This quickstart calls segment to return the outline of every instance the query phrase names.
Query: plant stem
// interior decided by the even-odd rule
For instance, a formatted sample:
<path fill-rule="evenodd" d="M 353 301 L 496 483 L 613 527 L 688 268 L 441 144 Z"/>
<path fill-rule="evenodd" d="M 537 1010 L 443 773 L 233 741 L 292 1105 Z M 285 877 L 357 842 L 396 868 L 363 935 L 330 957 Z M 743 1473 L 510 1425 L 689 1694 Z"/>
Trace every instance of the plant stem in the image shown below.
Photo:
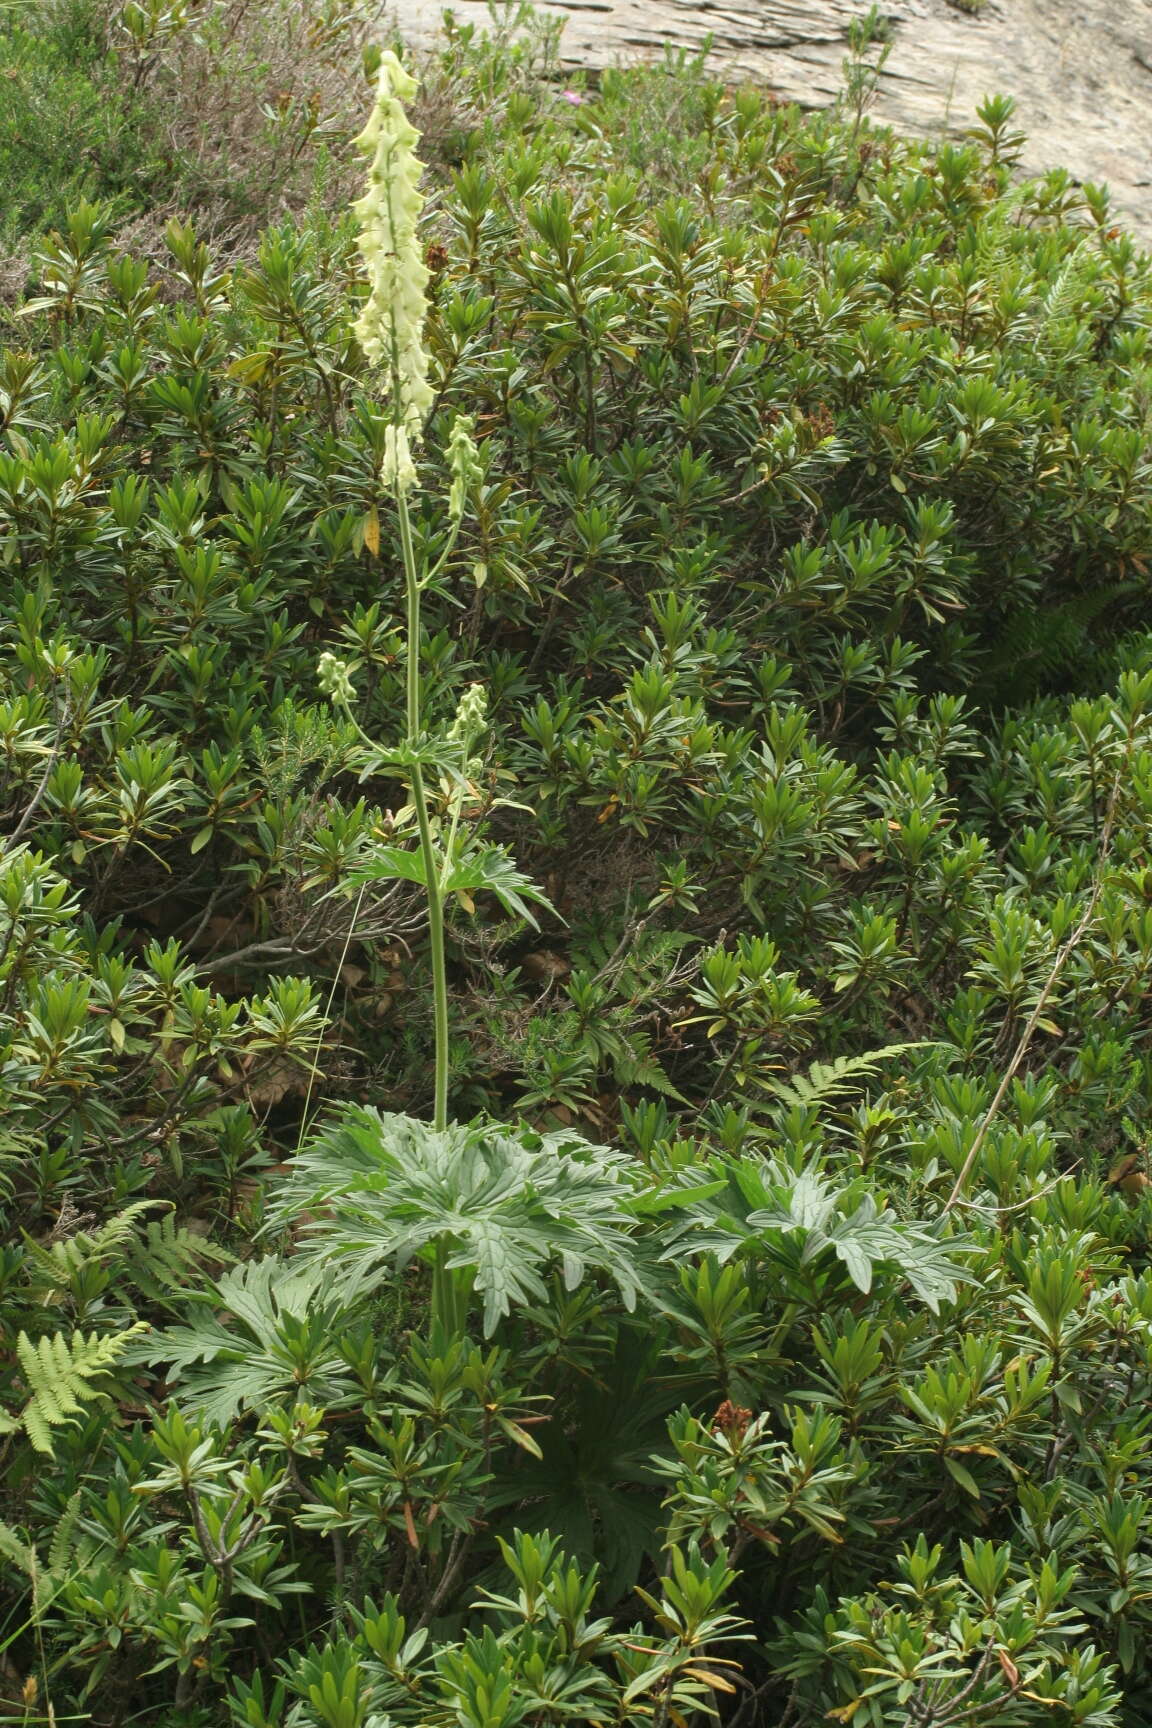
<path fill-rule="evenodd" d="M 421 586 L 405 489 L 398 483 L 395 492 L 399 522 L 400 538 L 406 585 L 407 620 L 406 715 L 407 743 L 413 745 L 421 733 L 420 640 L 420 602 Z"/>
<path fill-rule="evenodd" d="M 444 902 L 438 874 L 438 860 L 432 837 L 421 770 L 417 764 L 412 768 L 411 787 L 428 887 L 428 908 L 434 1007 L 434 1034 L 435 1068 L 433 1126 L 438 1132 L 446 1128 L 448 1119 L 449 1028 L 444 934 Z"/>
<path fill-rule="evenodd" d="M 441 1234 L 435 1245 L 430 1311 L 430 1317 L 433 1330 L 439 1325 L 446 1338 L 459 1338 L 465 1333 L 467 1319 L 467 1289 L 462 1287 L 461 1275 L 447 1264 L 452 1244 L 447 1234 Z"/>
<path fill-rule="evenodd" d="M 441 1132 L 447 1125 L 449 1046 L 448 1004 L 444 934 L 444 896 L 439 873 L 439 861 L 432 835 L 421 764 L 413 759 L 410 770 L 410 786 L 417 823 L 427 891 L 434 1008 L 435 1067 L 433 1128 Z M 422 736 L 420 668 L 420 583 L 406 495 L 398 484 L 396 494 L 406 586 L 408 652 L 406 686 L 406 743 L 415 756 Z"/>

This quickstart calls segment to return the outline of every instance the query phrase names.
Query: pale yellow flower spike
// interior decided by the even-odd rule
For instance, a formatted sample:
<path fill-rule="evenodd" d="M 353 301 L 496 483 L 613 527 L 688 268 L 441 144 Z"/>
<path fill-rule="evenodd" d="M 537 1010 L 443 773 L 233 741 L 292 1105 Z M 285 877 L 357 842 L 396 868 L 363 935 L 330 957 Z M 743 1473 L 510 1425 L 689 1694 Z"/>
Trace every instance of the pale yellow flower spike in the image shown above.
<path fill-rule="evenodd" d="M 375 108 L 356 144 L 371 158 L 366 194 L 352 205 L 360 221 L 360 250 L 366 265 L 371 292 L 354 329 L 369 361 L 385 369 L 393 417 L 387 433 L 381 480 L 407 491 L 417 481 L 413 454 L 434 396 L 427 379 L 428 357 L 422 342 L 429 277 L 417 231 L 424 200 L 418 188 L 423 165 L 414 154 L 419 135 L 408 119 L 403 104 L 416 96 L 417 84 L 391 50 L 382 55 Z"/>

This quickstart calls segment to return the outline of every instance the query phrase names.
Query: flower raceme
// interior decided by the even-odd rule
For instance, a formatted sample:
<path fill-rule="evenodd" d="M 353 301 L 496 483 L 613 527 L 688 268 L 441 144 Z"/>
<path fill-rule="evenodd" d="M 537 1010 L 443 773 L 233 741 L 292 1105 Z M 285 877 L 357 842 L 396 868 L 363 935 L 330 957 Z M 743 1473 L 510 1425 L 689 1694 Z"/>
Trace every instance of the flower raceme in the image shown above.
<path fill-rule="evenodd" d="M 371 158 L 367 190 L 352 206 L 360 221 L 360 250 L 368 270 L 370 293 L 354 329 L 369 361 L 385 369 L 392 416 L 386 431 L 381 476 L 384 485 L 408 492 L 417 480 L 413 454 L 433 399 L 422 336 L 429 278 L 417 232 L 424 201 L 418 186 L 423 166 L 414 151 L 419 138 L 402 105 L 415 96 L 418 85 L 391 50 L 381 56 L 376 104 L 356 144 Z M 448 453 L 451 476 L 449 515 L 456 525 L 462 519 L 470 488 L 482 478 L 483 469 L 472 435 L 474 423 L 469 416 L 457 416 L 450 436 Z"/>
<path fill-rule="evenodd" d="M 463 517 L 470 490 L 483 479 L 484 468 L 472 435 L 475 428 L 474 417 L 458 414 L 454 420 L 448 443 L 448 458 L 451 477 L 449 497 L 449 516 L 457 525 Z"/>
<path fill-rule="evenodd" d="M 408 119 L 403 104 L 414 96 L 418 85 L 390 50 L 381 57 L 376 105 L 356 143 L 370 159 L 367 190 L 352 206 L 360 222 L 360 250 L 368 271 L 370 293 L 354 329 L 369 361 L 385 369 L 392 411 L 381 474 L 384 484 L 410 490 L 416 479 L 413 452 L 434 396 L 427 377 L 428 359 L 422 340 L 429 276 L 416 231 L 424 202 L 418 186 L 423 165 L 414 153 L 419 135 Z"/>
<path fill-rule="evenodd" d="M 317 682 L 322 692 L 338 703 L 349 704 L 356 696 L 348 663 L 326 650 L 320 655 L 317 667 Z"/>

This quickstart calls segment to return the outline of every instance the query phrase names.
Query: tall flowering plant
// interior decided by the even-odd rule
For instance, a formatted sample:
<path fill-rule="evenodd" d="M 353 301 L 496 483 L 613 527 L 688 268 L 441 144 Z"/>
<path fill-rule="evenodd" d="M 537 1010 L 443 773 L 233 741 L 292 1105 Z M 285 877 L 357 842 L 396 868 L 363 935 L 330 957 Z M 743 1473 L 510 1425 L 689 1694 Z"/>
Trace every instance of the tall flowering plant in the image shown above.
<path fill-rule="evenodd" d="M 472 490 L 484 473 L 469 417 L 456 416 L 446 441 L 451 484 L 444 504 L 449 523 L 448 542 L 434 566 L 422 565 L 416 554 L 409 500 L 420 483 L 417 460 L 434 397 L 423 339 L 429 277 L 418 233 L 423 204 L 417 133 L 403 107 L 416 94 L 417 84 L 391 51 L 382 54 L 375 105 L 357 144 L 369 160 L 367 189 L 355 205 L 369 292 L 354 329 L 367 359 L 379 370 L 388 419 L 380 481 L 395 503 L 405 580 L 407 657 L 405 730 L 399 745 L 386 748 L 363 732 L 352 710 L 356 695 L 351 668 L 329 653 L 320 657 L 320 687 L 356 724 L 371 752 L 369 771 L 387 764 L 407 778 L 419 843 L 415 851 L 393 846 L 380 848 L 354 880 L 407 879 L 422 885 L 427 895 L 435 1026 L 434 1129 L 444 1129 L 448 1119 L 449 1039 L 445 946 L 445 908 L 454 893 L 470 905 L 476 891 L 491 891 L 510 912 L 531 919 L 530 903 L 545 904 L 544 899 L 501 848 L 483 844 L 463 818 L 479 765 L 477 752 L 486 728 L 485 695 L 479 684 L 468 687 L 450 724 L 434 733 L 426 731 L 420 665 L 421 595 L 452 555 Z M 429 770 L 451 788 L 443 811 L 433 815 L 426 789 Z"/>

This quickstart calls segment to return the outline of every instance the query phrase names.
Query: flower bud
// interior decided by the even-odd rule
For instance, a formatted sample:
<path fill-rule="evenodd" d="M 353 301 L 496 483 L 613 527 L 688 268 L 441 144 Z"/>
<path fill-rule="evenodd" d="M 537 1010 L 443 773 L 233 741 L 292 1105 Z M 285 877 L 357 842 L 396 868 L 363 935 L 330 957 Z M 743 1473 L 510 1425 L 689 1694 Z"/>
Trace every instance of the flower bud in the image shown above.
<path fill-rule="evenodd" d="M 321 692 L 337 703 L 348 704 L 355 698 L 355 689 L 347 662 L 326 651 L 320 655 L 317 667 L 317 681 Z"/>
<path fill-rule="evenodd" d="M 448 732 L 449 742 L 467 744 L 485 730 L 487 714 L 487 696 L 483 686 L 475 682 L 468 685 L 460 699 L 455 716 Z"/>

